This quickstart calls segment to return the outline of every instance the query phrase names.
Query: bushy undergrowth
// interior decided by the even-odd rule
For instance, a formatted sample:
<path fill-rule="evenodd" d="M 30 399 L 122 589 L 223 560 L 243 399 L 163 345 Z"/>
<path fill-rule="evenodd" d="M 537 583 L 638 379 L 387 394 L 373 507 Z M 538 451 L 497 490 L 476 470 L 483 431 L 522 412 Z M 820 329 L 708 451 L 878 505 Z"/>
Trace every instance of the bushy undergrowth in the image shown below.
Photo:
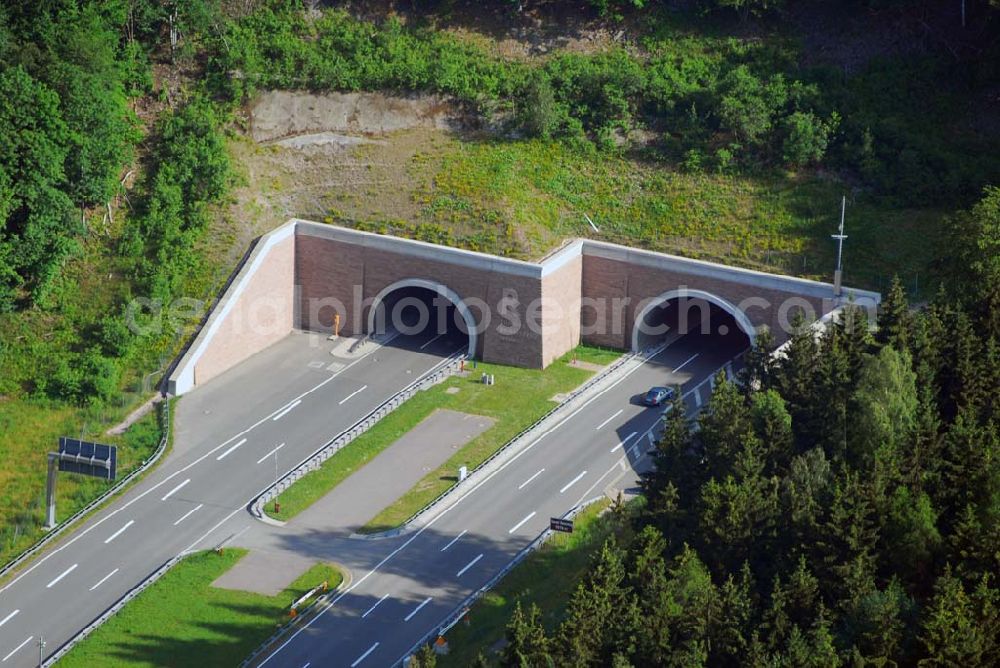
<path fill-rule="evenodd" d="M 988 183 L 1000 177 L 996 155 L 1000 142 L 967 130 L 942 132 L 942 128 L 961 128 L 956 119 L 967 111 L 963 102 L 997 76 L 987 61 L 956 64 L 936 55 L 878 61 L 851 77 L 830 68 L 801 66 L 802 47 L 788 38 L 744 39 L 694 34 L 652 34 L 640 40 L 640 48 L 616 47 L 590 54 L 558 51 L 536 63 L 506 60 L 490 55 L 481 47 L 443 31 L 405 25 L 393 17 L 378 25 L 353 18 L 344 11 L 327 10 L 317 16 L 301 13 L 293 3 L 275 2 L 243 18 L 229 21 L 213 42 L 208 70 L 213 90 L 234 100 L 246 100 L 259 88 L 423 91 L 447 94 L 469 105 L 491 123 L 505 123 L 509 132 L 591 142 L 611 150 L 636 128 L 652 129 L 661 135 L 659 156 L 693 171 L 732 171 L 779 165 L 819 165 L 848 170 L 869 187 L 909 205 L 968 203 Z"/>

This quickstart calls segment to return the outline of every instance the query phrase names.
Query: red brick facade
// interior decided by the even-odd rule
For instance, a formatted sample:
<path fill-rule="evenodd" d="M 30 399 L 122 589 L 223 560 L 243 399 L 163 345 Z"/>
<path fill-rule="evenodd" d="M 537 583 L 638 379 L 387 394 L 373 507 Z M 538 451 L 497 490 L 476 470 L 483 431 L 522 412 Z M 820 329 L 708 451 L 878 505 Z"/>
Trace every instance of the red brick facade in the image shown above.
<path fill-rule="evenodd" d="M 340 333 L 352 335 L 367 331 L 369 310 L 382 291 L 400 281 L 416 281 L 452 292 L 478 325 L 475 356 L 483 361 L 542 368 L 581 342 L 625 350 L 633 347 L 633 327 L 644 307 L 669 291 L 694 290 L 729 311 L 748 332 L 769 327 L 778 343 L 785 341 L 794 312 L 801 310 L 818 319 L 852 296 L 872 307 L 880 297 L 874 293 L 846 289 L 843 297 L 835 298 L 831 285 L 691 260 L 594 241 L 574 241 L 537 264 L 302 221 L 294 220 L 266 236 L 191 347 L 171 376 L 171 390 L 181 392 L 218 374 L 286 335 L 293 328 L 331 332 L 336 311 L 340 313 Z"/>

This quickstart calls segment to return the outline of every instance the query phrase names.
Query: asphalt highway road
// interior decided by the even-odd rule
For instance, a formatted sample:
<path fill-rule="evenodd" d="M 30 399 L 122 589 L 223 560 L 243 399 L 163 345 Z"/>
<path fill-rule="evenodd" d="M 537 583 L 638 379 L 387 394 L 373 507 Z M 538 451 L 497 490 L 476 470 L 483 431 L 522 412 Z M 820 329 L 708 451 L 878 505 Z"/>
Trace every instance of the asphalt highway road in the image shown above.
<path fill-rule="evenodd" d="M 645 408 L 638 401 L 650 386 L 682 383 L 686 393 L 740 353 L 747 344 L 739 335 L 724 338 L 687 335 L 594 396 L 536 438 L 505 465 L 466 491 L 459 501 L 420 530 L 395 540 L 369 541 L 372 551 L 382 549 L 384 556 L 368 572 L 355 572 L 353 584 L 310 622 L 292 634 L 258 665 L 299 668 L 337 666 L 389 666 L 402 658 L 415 642 L 440 624 L 470 594 L 487 582 L 548 526 L 550 517 L 557 517 L 614 484 L 624 488 L 635 484 L 636 472 L 647 465 L 652 439 L 647 435 L 661 415 L 661 410 Z"/>
<path fill-rule="evenodd" d="M 455 351 L 462 344 L 430 334 L 398 338 L 386 347 L 374 348 L 363 357 L 335 358 L 329 352 L 336 345 L 314 335 L 296 333 L 181 399 L 178 409 L 185 417 L 175 438 L 174 450 L 154 472 L 59 541 L 58 545 L 0 587 L 0 668 L 37 666 L 39 637 L 44 637 L 46 658 L 160 566 L 184 550 L 213 547 L 226 538 L 227 522 L 245 511 L 246 504 L 275 479 L 276 471 L 283 473 Z"/>

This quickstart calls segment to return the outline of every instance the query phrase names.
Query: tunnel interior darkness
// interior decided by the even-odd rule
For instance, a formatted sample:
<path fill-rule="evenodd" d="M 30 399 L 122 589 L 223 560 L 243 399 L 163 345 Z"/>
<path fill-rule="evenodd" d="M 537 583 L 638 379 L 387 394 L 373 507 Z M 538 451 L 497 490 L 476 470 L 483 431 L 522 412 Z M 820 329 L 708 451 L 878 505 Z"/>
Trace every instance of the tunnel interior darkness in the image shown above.
<path fill-rule="evenodd" d="M 721 345 L 735 349 L 744 349 L 752 344 L 751 336 L 743 329 L 746 325 L 739 322 L 736 317 L 717 304 L 701 297 L 674 297 L 653 305 L 641 314 L 641 319 L 635 324 L 636 330 L 634 335 L 635 349 L 640 350 L 662 343 L 672 332 L 698 337 L 704 337 L 707 345 Z"/>
<path fill-rule="evenodd" d="M 378 335 L 388 331 L 396 330 L 405 336 L 420 336 L 428 340 L 440 336 L 443 341 L 452 342 L 457 345 L 471 343 L 467 323 L 454 302 L 430 288 L 413 285 L 405 285 L 388 291 L 377 303 L 373 304 L 374 313 L 370 317 L 371 333 Z"/>

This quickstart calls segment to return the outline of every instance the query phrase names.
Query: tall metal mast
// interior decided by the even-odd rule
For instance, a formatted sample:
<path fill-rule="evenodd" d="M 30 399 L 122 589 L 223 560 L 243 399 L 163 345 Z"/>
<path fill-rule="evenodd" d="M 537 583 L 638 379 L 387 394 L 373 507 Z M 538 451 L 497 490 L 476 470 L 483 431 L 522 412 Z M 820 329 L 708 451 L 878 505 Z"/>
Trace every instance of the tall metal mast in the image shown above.
<path fill-rule="evenodd" d="M 838 242 L 837 260 L 834 278 L 834 292 L 835 296 L 841 296 L 842 276 L 842 259 L 843 241 L 848 237 L 844 233 L 844 229 L 846 202 L 846 196 L 842 196 L 842 207 L 838 234 L 830 236 Z"/>

